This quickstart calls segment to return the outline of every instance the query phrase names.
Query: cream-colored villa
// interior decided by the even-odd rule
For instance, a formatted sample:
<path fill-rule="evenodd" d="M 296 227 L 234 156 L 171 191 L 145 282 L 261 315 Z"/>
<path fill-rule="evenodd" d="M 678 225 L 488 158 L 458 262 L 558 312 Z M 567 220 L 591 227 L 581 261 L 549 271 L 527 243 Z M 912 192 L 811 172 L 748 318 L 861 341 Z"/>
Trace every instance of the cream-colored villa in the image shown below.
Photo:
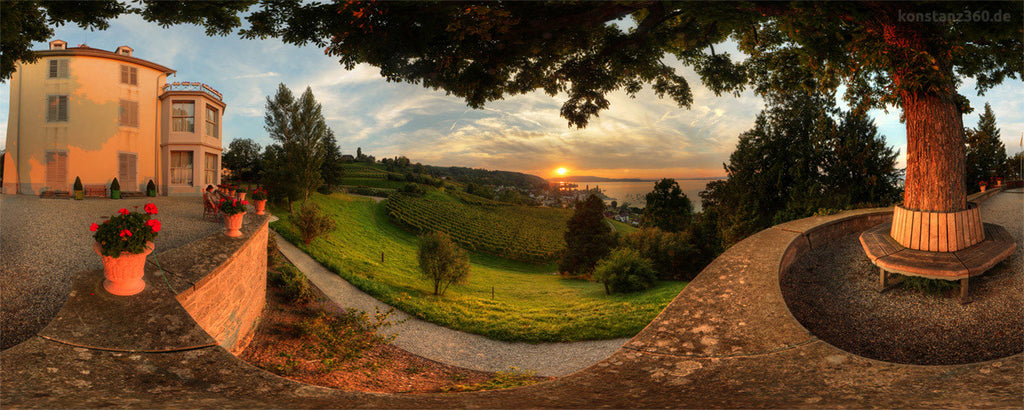
<path fill-rule="evenodd" d="M 123 45 L 112 52 L 83 46 L 69 48 L 65 41 L 53 40 L 48 50 L 35 52 L 39 59 L 33 64 L 19 64 L 9 82 L 11 91 L 3 182 L 3 193 L 38 194 L 50 191 L 70 191 L 77 176 L 85 186 L 108 186 L 116 176 L 123 192 L 143 192 L 151 179 L 163 195 L 198 194 L 205 185 L 219 183 L 222 146 L 222 118 L 226 106 L 220 93 L 205 84 L 193 82 L 167 82 L 167 77 L 176 71 L 161 65 L 134 57 L 132 48 Z"/>

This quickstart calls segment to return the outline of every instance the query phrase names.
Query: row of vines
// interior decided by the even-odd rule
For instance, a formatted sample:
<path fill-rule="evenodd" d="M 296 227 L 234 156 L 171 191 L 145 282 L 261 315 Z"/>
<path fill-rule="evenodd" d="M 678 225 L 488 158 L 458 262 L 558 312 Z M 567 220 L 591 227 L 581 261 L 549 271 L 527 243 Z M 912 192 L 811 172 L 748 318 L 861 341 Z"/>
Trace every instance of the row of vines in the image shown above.
<path fill-rule="evenodd" d="M 464 248 L 516 260 L 532 262 L 548 262 L 557 259 L 565 248 L 564 234 L 570 213 L 557 209 L 516 206 L 491 206 L 472 204 L 433 195 L 418 197 L 398 193 L 389 196 L 387 203 L 388 214 L 396 221 L 419 232 L 442 231 L 449 235 Z"/>

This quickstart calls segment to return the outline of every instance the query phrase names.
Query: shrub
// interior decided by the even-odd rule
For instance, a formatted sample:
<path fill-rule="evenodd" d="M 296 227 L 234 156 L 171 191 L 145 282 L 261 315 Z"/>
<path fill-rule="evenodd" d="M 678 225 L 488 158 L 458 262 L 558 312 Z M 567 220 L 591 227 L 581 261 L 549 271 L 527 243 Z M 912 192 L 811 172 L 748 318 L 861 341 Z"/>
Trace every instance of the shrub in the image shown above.
<path fill-rule="evenodd" d="M 690 228 L 682 232 L 667 232 L 657 228 L 645 228 L 621 238 L 621 245 L 636 250 L 641 256 L 650 260 L 655 268 L 658 278 L 673 280 L 692 280 L 706 264 Z"/>
<path fill-rule="evenodd" d="M 650 260 L 641 256 L 639 252 L 630 248 L 616 248 L 607 257 L 599 261 L 593 273 L 593 278 L 605 285 L 606 294 L 615 293 L 628 293 L 648 289 L 654 286 L 656 278 L 656 273 Z"/>
<path fill-rule="evenodd" d="M 152 197 L 156 195 L 156 186 L 153 180 L 148 181 L 146 191 L 147 189 L 147 195 Z"/>
<path fill-rule="evenodd" d="M 283 264 L 277 268 L 277 271 L 270 271 L 270 278 L 272 282 L 281 288 L 286 298 L 291 301 L 296 302 L 308 302 L 313 300 L 314 296 L 313 290 L 304 274 L 291 264 Z"/>
<path fill-rule="evenodd" d="M 328 215 L 324 214 L 316 204 L 312 202 L 305 202 L 297 213 L 293 215 L 292 222 L 300 232 L 305 244 L 310 244 L 312 240 L 319 236 L 329 232 L 335 229 L 335 221 Z"/>
<path fill-rule="evenodd" d="M 300 334 L 306 341 L 303 345 L 303 356 L 320 361 L 327 371 L 333 370 L 343 363 L 352 361 L 361 357 L 365 351 L 379 345 L 390 343 L 395 335 L 381 336 L 380 331 L 392 325 L 387 319 L 393 311 L 392 309 L 382 313 L 378 310 L 372 318 L 363 310 L 349 308 L 344 310 L 318 312 L 316 317 L 300 322 L 297 327 Z"/>
<path fill-rule="evenodd" d="M 80 179 L 77 175 L 73 185 L 73 190 L 77 192 L 78 191 L 82 191 L 84 190 L 83 185 Z"/>
<path fill-rule="evenodd" d="M 426 188 L 421 185 L 414 183 L 406 183 L 403 187 L 399 189 L 399 192 L 406 193 L 418 197 L 420 197 L 426 194 Z"/>
<path fill-rule="evenodd" d="M 429 232 L 421 238 L 418 254 L 419 264 L 424 277 L 432 281 L 435 295 L 443 296 L 448 287 L 452 284 L 465 280 L 469 274 L 469 258 L 466 252 L 453 243 L 449 236 L 442 232 Z"/>
<path fill-rule="evenodd" d="M 115 191 L 120 191 L 120 186 L 117 178 L 115 176 L 112 181 L 110 185 L 110 189 L 112 192 Z"/>

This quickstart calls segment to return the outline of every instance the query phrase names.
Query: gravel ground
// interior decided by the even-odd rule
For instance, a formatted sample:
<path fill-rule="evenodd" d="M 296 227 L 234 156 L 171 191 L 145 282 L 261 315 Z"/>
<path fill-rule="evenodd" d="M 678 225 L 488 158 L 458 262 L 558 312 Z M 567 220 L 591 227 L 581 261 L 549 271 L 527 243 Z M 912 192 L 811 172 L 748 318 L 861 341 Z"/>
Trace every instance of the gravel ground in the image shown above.
<path fill-rule="evenodd" d="M 783 294 L 792 313 L 811 333 L 834 346 L 865 357 L 891 362 L 934 365 L 972 363 L 1004 357 L 1024 351 L 1024 261 L 1021 256 L 1024 245 L 1024 193 L 1004 192 L 982 203 L 981 209 L 983 221 L 1002 225 L 1016 239 L 1018 246 L 1014 254 L 983 275 L 970 279 L 970 292 L 973 302 L 962 306 L 958 300 L 959 284 L 945 293 L 925 293 L 897 287 L 884 293 L 877 292 L 878 271 L 866 257 L 859 242 L 859 233 L 850 234 L 828 246 L 810 250 L 781 281 Z"/>
<path fill-rule="evenodd" d="M 92 234 L 88 228 L 92 222 L 99 223 L 123 207 L 141 206 L 147 203 L 155 203 L 158 207 L 162 229 L 155 241 L 155 253 L 178 247 L 221 229 L 222 224 L 203 221 L 201 199 L 197 197 L 163 197 L 114 200 L 104 199 L 89 199 L 82 201 L 62 199 L 41 199 L 35 196 L 21 195 L 0 195 L 0 295 L 0 349 L 5 349 L 32 337 L 48 323 L 64 303 L 70 291 L 72 279 L 77 272 L 102 268 L 100 259 L 94 252 Z"/>

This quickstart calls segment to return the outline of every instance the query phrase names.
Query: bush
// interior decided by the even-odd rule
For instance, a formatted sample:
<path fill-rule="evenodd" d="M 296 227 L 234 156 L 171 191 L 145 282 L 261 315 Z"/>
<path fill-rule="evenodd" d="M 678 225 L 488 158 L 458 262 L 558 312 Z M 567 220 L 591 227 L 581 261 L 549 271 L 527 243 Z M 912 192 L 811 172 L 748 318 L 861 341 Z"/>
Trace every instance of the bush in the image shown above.
<path fill-rule="evenodd" d="M 117 178 L 115 176 L 112 181 L 110 185 L 110 189 L 112 192 L 116 191 L 120 191 L 120 186 Z"/>
<path fill-rule="evenodd" d="M 330 216 L 323 213 L 315 203 L 306 201 L 298 212 L 292 216 L 292 222 L 300 232 L 305 244 L 310 244 L 312 240 L 319 236 L 329 232 L 335 229 L 335 222 Z"/>
<path fill-rule="evenodd" d="M 641 256 L 650 260 L 653 264 L 658 278 L 670 280 L 692 280 L 703 268 L 707 262 L 703 256 L 690 229 L 678 233 L 667 232 L 657 228 L 645 228 L 621 238 L 621 245 L 636 250 Z"/>
<path fill-rule="evenodd" d="M 301 336 L 305 340 L 301 354 L 308 359 L 319 360 L 326 370 L 330 371 L 338 368 L 341 364 L 361 358 L 364 352 L 377 346 L 390 343 L 394 338 L 394 334 L 387 336 L 380 335 L 382 331 L 393 325 L 388 319 L 394 309 L 383 312 L 377 311 L 372 319 L 368 313 L 358 309 L 349 308 L 343 310 L 318 312 L 316 317 L 300 322 L 297 327 Z"/>
<path fill-rule="evenodd" d="M 442 232 L 430 232 L 421 238 L 418 254 L 419 264 L 424 277 L 432 281 L 435 295 L 443 296 L 448 287 L 452 284 L 465 280 L 469 273 L 469 258 L 466 252 L 453 243 L 448 235 Z"/>
<path fill-rule="evenodd" d="M 294 302 L 308 302 L 314 300 L 314 293 L 305 275 L 294 266 L 290 264 L 283 264 L 274 271 L 269 271 L 269 277 L 272 283 L 280 287 L 288 300 Z"/>
<path fill-rule="evenodd" d="M 417 197 L 421 197 L 426 194 L 427 191 L 426 188 L 421 185 L 414 183 L 406 183 L 403 187 L 399 189 L 399 192 L 406 193 Z"/>
<path fill-rule="evenodd" d="M 605 285 L 606 294 L 615 293 L 626 293 L 650 289 L 655 285 L 656 275 L 652 262 L 640 255 L 638 251 L 628 248 L 616 248 L 607 257 L 599 261 L 593 273 L 593 278 Z"/>
<path fill-rule="evenodd" d="M 147 188 L 146 188 L 148 196 L 152 197 L 156 195 L 156 186 L 153 180 L 149 180 L 147 184 Z"/>
<path fill-rule="evenodd" d="M 84 190 L 83 185 L 80 179 L 77 175 L 73 185 L 73 190 L 77 192 L 78 191 L 82 191 Z"/>

